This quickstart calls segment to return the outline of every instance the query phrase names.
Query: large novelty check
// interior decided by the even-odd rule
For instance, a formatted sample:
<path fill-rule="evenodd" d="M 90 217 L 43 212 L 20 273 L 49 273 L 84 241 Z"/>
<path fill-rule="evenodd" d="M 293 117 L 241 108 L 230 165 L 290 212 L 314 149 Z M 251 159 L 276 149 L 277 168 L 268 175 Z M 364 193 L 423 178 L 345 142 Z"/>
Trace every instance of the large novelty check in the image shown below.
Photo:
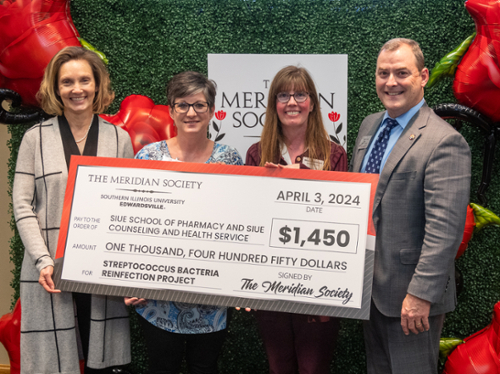
<path fill-rule="evenodd" d="M 365 174 L 169 162 L 86 157 L 74 157 L 71 164 L 60 231 L 55 272 L 56 286 L 62 290 L 216 305 L 239 306 L 262 309 L 366 319 L 369 315 L 375 239 L 370 215 L 378 176 Z"/>

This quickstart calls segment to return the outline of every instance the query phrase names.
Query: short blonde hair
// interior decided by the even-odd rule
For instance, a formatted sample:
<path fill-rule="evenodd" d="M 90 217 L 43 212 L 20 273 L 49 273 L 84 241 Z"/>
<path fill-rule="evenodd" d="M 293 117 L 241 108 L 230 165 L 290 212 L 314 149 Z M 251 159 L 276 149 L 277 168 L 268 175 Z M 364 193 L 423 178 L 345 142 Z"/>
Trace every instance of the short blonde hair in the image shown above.
<path fill-rule="evenodd" d="M 58 87 L 59 72 L 63 64 L 73 60 L 83 60 L 87 61 L 92 70 L 97 89 L 92 108 L 94 113 L 100 113 L 104 112 L 114 99 L 115 95 L 111 88 L 111 84 L 108 71 L 99 56 L 95 53 L 81 47 L 66 47 L 58 52 L 52 59 L 46 67 L 39 91 L 36 96 L 43 110 L 50 115 L 62 115 L 64 110 L 64 106 L 60 97 L 57 93 Z"/>

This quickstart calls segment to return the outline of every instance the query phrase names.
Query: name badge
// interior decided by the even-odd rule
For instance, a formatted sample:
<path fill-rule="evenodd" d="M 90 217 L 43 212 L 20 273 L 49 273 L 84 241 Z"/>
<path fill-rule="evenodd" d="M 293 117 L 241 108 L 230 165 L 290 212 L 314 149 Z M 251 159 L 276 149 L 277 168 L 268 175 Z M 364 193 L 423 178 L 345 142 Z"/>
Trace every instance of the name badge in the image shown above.
<path fill-rule="evenodd" d="M 323 160 L 314 159 L 307 157 L 303 157 L 302 163 L 310 169 L 315 170 L 323 170 L 324 162 Z"/>
<path fill-rule="evenodd" d="M 361 140 L 360 144 L 359 144 L 358 148 L 361 149 L 367 148 L 370 143 L 370 141 L 372 137 L 370 136 L 364 136 Z"/>

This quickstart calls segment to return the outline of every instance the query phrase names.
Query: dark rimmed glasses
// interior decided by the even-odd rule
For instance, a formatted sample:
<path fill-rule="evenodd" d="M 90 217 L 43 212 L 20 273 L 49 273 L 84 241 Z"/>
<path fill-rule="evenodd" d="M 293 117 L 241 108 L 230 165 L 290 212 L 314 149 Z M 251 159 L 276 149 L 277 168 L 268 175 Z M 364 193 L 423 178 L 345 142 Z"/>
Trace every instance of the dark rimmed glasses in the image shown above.
<path fill-rule="evenodd" d="M 288 103 L 288 102 L 293 95 L 294 99 L 297 103 L 301 103 L 306 101 L 309 96 L 309 92 L 304 92 L 300 91 L 302 92 L 296 92 L 293 94 L 291 94 L 287 92 L 281 92 L 276 95 L 277 100 L 282 103 Z"/>
<path fill-rule="evenodd" d="M 190 104 L 183 102 L 179 103 L 174 103 L 174 110 L 178 113 L 183 114 L 188 112 L 191 106 L 194 110 L 197 113 L 205 113 L 209 110 L 209 106 L 207 102 L 197 102 L 193 104 Z"/>

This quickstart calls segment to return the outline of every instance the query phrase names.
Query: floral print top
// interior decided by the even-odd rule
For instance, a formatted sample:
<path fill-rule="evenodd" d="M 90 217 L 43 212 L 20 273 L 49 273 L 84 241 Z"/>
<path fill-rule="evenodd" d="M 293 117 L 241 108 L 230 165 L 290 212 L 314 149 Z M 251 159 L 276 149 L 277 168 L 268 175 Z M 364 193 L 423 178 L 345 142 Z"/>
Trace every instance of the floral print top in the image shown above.
<path fill-rule="evenodd" d="M 172 333 L 189 334 L 201 334 L 215 332 L 225 329 L 227 326 L 227 308 L 207 305 L 155 300 L 148 300 L 146 306 L 136 306 L 136 312 L 155 326 Z M 214 147 L 211 155 L 205 163 L 222 163 L 230 165 L 243 165 L 243 160 L 235 148 L 225 145 L 214 143 Z M 171 157 L 166 141 L 160 141 L 146 146 L 139 151 L 135 157 L 137 159 L 153 160 L 176 161 L 180 161 Z"/>
<path fill-rule="evenodd" d="M 243 161 L 237 150 L 235 148 L 225 145 L 214 143 L 214 147 L 211 155 L 205 163 L 221 163 L 229 165 L 243 165 Z M 171 157 L 166 141 L 161 141 L 147 145 L 138 152 L 135 157 L 137 159 L 152 160 L 175 161 L 180 161 Z"/>

